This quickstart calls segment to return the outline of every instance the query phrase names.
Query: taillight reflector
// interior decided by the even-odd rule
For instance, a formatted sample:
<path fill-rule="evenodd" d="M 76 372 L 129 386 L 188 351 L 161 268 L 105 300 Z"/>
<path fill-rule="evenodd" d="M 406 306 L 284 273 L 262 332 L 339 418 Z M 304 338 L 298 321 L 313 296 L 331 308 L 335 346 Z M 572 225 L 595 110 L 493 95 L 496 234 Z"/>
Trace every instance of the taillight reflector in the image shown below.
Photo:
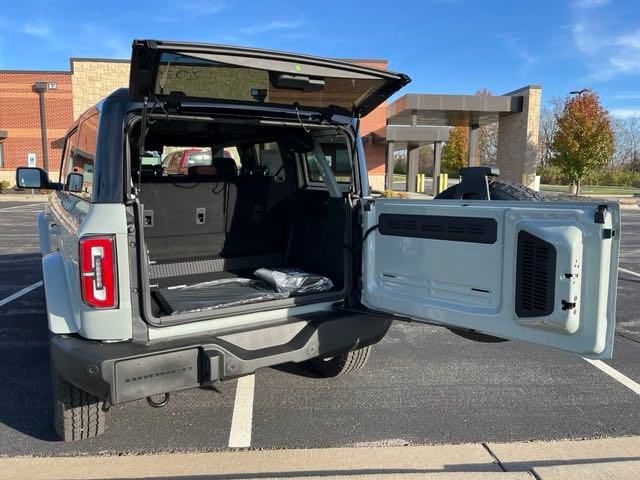
<path fill-rule="evenodd" d="M 80 239 L 80 249 L 79 260 L 80 264 L 82 297 L 84 302 L 91 307 L 103 309 L 117 307 L 117 280 L 115 242 L 114 236 L 89 236 Z"/>

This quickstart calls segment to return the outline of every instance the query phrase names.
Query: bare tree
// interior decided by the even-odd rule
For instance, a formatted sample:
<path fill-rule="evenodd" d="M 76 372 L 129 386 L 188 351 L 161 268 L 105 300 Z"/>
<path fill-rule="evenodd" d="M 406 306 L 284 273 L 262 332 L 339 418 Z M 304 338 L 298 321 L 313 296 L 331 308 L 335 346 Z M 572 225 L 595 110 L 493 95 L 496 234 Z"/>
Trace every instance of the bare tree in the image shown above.
<path fill-rule="evenodd" d="M 548 166 L 553 158 L 554 154 L 552 146 L 554 137 L 557 130 L 556 116 L 562 111 L 564 101 L 560 98 L 553 98 L 548 105 L 542 108 L 540 114 L 540 126 L 538 146 L 539 152 L 539 161 L 542 168 Z"/>
<path fill-rule="evenodd" d="M 618 167 L 637 172 L 640 171 L 640 114 L 625 118 L 617 117 L 612 118 L 612 127 L 614 134 L 614 141 L 615 149 L 612 158 L 612 167 Z"/>
<path fill-rule="evenodd" d="M 479 160 L 479 164 L 484 165 L 495 165 L 497 161 L 498 133 L 498 123 L 481 126 L 478 130 L 478 138 L 476 156 Z M 478 96 L 491 96 L 492 92 L 486 88 L 482 88 L 474 94 Z"/>

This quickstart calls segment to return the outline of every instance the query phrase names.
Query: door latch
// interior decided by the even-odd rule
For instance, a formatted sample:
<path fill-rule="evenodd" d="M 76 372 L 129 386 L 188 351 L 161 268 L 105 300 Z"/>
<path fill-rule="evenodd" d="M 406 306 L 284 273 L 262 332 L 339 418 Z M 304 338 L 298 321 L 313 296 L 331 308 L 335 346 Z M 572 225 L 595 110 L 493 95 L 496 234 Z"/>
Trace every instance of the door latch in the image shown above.
<path fill-rule="evenodd" d="M 594 222 L 598 224 L 604 224 L 605 222 L 605 213 L 608 209 L 607 205 L 601 204 L 603 205 L 598 205 L 598 206 L 594 215 Z"/>

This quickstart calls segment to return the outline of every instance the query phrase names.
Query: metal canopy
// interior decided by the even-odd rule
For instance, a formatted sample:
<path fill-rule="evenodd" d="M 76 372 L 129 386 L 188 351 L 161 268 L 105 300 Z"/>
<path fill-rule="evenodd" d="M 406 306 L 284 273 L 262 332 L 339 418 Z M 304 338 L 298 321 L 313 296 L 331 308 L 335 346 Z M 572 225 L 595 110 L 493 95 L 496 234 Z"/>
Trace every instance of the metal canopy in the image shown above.
<path fill-rule="evenodd" d="M 372 143 L 377 144 L 383 144 L 388 142 L 392 142 L 399 148 L 405 148 L 409 145 L 414 146 L 418 146 L 428 144 L 435 142 L 447 142 L 449 135 L 449 127 L 432 127 L 418 126 L 416 127 L 391 125 L 371 133 L 370 135 Z"/>
<path fill-rule="evenodd" d="M 408 94 L 407 94 L 390 104 L 387 111 L 387 123 L 394 126 L 409 125 L 415 120 L 414 125 L 431 126 L 480 126 L 497 122 L 501 114 L 505 114 L 522 112 L 523 106 L 523 97 L 516 95 L 495 96 L 475 95 Z"/>

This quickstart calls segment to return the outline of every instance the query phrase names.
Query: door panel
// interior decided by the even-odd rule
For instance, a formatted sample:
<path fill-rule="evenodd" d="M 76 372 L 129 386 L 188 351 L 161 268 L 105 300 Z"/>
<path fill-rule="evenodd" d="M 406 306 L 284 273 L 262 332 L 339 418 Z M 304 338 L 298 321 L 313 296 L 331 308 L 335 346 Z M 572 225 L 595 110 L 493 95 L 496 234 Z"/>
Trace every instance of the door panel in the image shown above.
<path fill-rule="evenodd" d="M 365 213 L 365 230 L 378 226 L 366 239 L 363 252 L 363 303 L 370 308 L 428 322 L 435 322 L 506 338 L 527 341 L 595 358 L 608 358 L 612 351 L 615 316 L 615 304 L 620 223 L 618 204 L 608 204 L 606 210 L 599 208 L 600 203 L 481 202 L 417 201 L 379 199 Z"/>

